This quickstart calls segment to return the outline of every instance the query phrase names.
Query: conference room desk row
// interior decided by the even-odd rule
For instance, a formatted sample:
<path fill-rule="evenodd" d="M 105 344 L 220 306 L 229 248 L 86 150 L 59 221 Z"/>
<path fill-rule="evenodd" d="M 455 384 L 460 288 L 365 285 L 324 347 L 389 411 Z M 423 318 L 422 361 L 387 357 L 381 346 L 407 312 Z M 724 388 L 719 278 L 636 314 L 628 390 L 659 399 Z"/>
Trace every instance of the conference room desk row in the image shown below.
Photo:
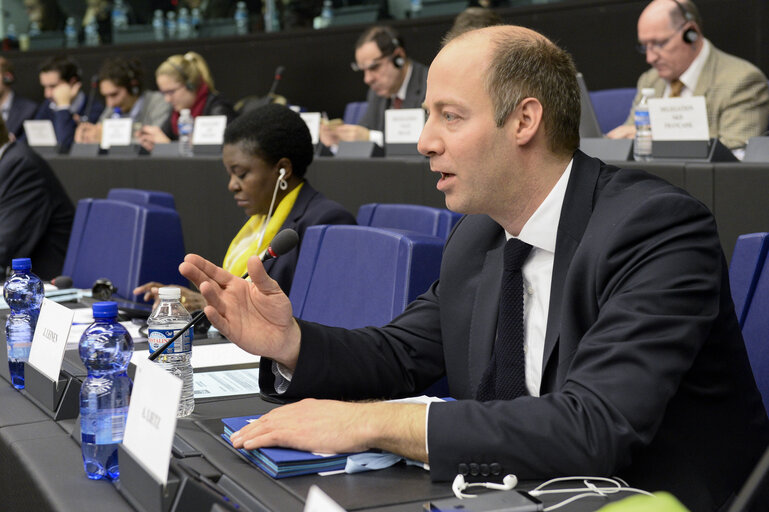
<path fill-rule="evenodd" d="M 254 395 L 228 398 L 197 400 L 193 414 L 177 422 L 175 448 L 170 479 L 179 474 L 173 469 L 180 465 L 192 468 L 216 482 L 246 511 L 298 512 L 302 510 L 310 487 L 316 484 L 345 509 L 384 512 L 420 511 L 425 501 L 452 496 L 450 482 L 432 483 L 426 470 L 401 463 L 387 469 L 356 474 L 310 475 L 274 480 L 254 466 L 221 439 L 222 427 L 220 418 L 264 413 L 277 406 Z M 0 507 L 2 511 L 69 512 L 152 510 L 121 494 L 117 487 L 125 484 L 89 480 L 84 473 L 79 443 L 79 419 L 54 420 L 26 390 L 20 392 L 11 388 L 5 352 L 5 332 L 0 334 L 0 479 Z M 572 503 L 561 510 L 568 512 L 586 512 L 596 510 L 610 501 L 626 497 L 628 493 L 620 493 L 609 498 L 589 498 Z M 80 382 L 86 372 L 75 350 L 67 350 L 62 368 Z M 204 500 L 192 505 L 169 501 L 173 511 L 188 512 L 222 510 L 200 505 Z M 572 494 L 557 494 L 541 498 L 546 505 L 558 503 Z M 538 482 L 522 482 L 521 488 L 532 489 Z M 139 491 L 150 495 L 154 486 L 149 485 Z M 194 495 L 177 491 L 177 499 Z M 145 342 L 137 344 L 137 349 L 146 348 Z M 121 457 L 121 471 L 127 463 Z M 5 321 L 4 314 L 0 311 L 0 320 Z"/>
<path fill-rule="evenodd" d="M 47 159 L 73 201 L 88 197 L 105 197 L 110 188 L 123 187 L 161 190 L 173 193 L 182 221 L 186 251 L 197 253 L 216 262 L 222 260 L 231 240 L 246 220 L 245 214 L 235 203 L 227 189 L 228 175 L 219 157 L 169 158 L 143 157 L 95 157 L 89 158 L 54 156 Z M 769 230 L 769 210 L 766 206 L 766 192 L 769 188 L 769 165 L 740 163 L 695 163 L 680 161 L 654 161 L 650 162 L 610 162 L 616 165 L 646 169 L 689 191 L 714 212 L 725 253 L 729 259 L 737 237 L 744 233 Z M 371 202 L 420 204 L 445 208 L 444 195 L 435 188 L 438 176 L 430 171 L 427 159 L 418 157 L 355 159 L 317 157 L 309 168 L 306 177 L 313 186 L 355 214 L 360 205 Z"/>

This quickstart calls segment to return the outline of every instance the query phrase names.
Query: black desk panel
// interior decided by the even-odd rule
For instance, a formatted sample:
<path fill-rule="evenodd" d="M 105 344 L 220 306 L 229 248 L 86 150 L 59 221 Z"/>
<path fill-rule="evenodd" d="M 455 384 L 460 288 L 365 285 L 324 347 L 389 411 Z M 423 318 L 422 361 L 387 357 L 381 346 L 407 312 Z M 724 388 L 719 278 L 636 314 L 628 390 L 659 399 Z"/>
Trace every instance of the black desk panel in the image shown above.
<path fill-rule="evenodd" d="M 129 187 L 163 190 L 174 194 L 177 208 L 181 215 L 186 249 L 220 263 L 232 238 L 246 220 L 243 212 L 236 205 L 227 189 L 227 175 L 218 157 L 174 158 L 135 157 L 119 158 L 83 158 L 56 156 L 48 159 L 73 201 L 86 197 L 105 197 L 108 190 L 114 187 Z M 729 259 L 738 234 L 769 230 L 767 209 L 762 207 L 769 184 L 769 166 L 762 164 L 726 163 L 689 163 L 682 161 L 656 161 L 652 162 L 611 162 L 616 165 L 645 169 L 690 192 L 712 210 L 716 218 L 725 252 Z M 429 162 L 421 157 L 407 158 L 339 159 L 331 157 L 317 157 L 308 170 L 307 177 L 312 185 L 330 198 L 339 202 L 355 215 L 360 205 L 371 202 L 393 202 L 445 207 L 443 195 L 435 187 L 439 176 L 429 171 Z"/>

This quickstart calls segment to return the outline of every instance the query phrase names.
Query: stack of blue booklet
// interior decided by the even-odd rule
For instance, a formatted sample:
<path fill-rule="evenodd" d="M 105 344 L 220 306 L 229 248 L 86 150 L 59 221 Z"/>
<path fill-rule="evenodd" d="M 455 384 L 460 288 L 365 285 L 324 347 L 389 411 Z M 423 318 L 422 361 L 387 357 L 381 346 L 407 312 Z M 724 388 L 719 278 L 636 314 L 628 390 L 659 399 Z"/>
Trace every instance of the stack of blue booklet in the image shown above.
<path fill-rule="evenodd" d="M 324 455 L 284 448 L 274 447 L 267 447 L 254 450 L 239 449 L 246 458 L 274 478 L 282 478 L 328 471 L 343 470 L 346 465 L 348 454 L 342 454 Z M 260 416 L 256 415 L 221 419 L 224 424 L 223 438 L 230 442 L 230 436 Z"/>

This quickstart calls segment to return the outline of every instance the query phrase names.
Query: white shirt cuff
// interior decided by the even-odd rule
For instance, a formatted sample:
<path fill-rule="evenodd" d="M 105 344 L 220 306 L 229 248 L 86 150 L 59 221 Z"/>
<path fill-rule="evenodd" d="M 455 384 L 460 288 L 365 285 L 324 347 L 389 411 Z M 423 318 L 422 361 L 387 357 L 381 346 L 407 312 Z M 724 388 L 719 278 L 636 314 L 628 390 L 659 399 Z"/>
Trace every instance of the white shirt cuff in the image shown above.
<path fill-rule="evenodd" d="M 425 417 L 425 451 L 429 456 L 429 447 L 428 436 L 429 428 L 428 430 L 429 418 L 429 414 L 430 406 L 432 402 L 427 402 L 426 406 Z"/>
<path fill-rule="evenodd" d="M 289 386 L 293 377 L 293 372 L 283 365 L 275 361 L 272 361 L 272 372 L 274 376 L 274 386 L 277 394 L 281 394 L 285 393 Z"/>

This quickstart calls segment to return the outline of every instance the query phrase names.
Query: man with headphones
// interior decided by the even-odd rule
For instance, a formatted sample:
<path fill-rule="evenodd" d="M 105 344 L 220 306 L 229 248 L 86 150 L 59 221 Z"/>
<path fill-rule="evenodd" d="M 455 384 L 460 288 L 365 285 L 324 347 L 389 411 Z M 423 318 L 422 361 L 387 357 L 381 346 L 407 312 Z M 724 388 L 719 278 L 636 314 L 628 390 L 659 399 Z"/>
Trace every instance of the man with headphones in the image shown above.
<path fill-rule="evenodd" d="M 13 90 L 12 86 L 15 81 L 15 76 L 14 67 L 11 61 L 4 57 L 0 57 L 0 111 L 10 137 L 15 139 L 21 136 L 23 132 L 23 121 L 33 118 L 38 105 L 32 100 L 17 95 Z"/>
<path fill-rule="evenodd" d="M 643 88 L 654 88 L 658 97 L 672 97 L 705 96 L 710 136 L 717 137 L 730 149 L 743 148 L 750 138 L 764 132 L 769 124 L 769 89 L 766 76 L 754 65 L 744 60 L 725 53 L 714 47 L 703 35 L 701 18 L 698 9 L 691 0 L 653 0 L 644 10 L 638 20 L 638 48 L 652 68 L 640 76 L 637 87 L 638 92 L 626 122 L 608 133 L 608 138 L 633 138 L 635 134 L 633 110 L 641 97 L 640 92 Z"/>
<path fill-rule="evenodd" d="M 363 73 L 364 83 L 369 86 L 366 111 L 357 125 L 349 124 L 334 125 L 326 123 L 321 126 L 320 139 L 327 146 L 331 147 L 342 141 L 371 140 L 383 146 L 384 116 L 385 110 L 395 108 L 417 108 L 422 106 L 426 91 L 427 69 L 424 65 L 408 58 L 401 38 L 395 30 L 387 26 L 372 26 L 361 35 L 355 45 L 355 60 L 351 65 L 352 69 Z"/>
<path fill-rule="evenodd" d="M 126 58 L 117 56 L 106 59 L 99 72 L 99 89 L 106 102 L 106 106 L 96 124 L 87 122 L 81 123 L 76 130 L 75 141 L 81 143 L 97 143 L 101 142 L 102 122 L 116 114 L 123 118 L 129 117 L 133 120 L 136 130 L 145 125 L 156 126 L 161 126 L 171 112 L 171 105 L 165 101 L 162 94 L 156 91 L 143 90 L 142 78 L 143 74 L 141 63 L 137 58 Z"/>
<path fill-rule="evenodd" d="M 97 119 L 103 108 L 101 102 L 93 99 L 93 94 L 89 100 L 82 90 L 82 82 L 80 69 L 76 62 L 68 56 L 60 55 L 44 61 L 39 68 L 39 79 L 44 91 L 45 100 L 38 109 L 35 115 L 35 119 L 52 121 L 58 144 L 62 151 L 67 152 L 72 144 L 77 124 L 86 119 Z"/>

